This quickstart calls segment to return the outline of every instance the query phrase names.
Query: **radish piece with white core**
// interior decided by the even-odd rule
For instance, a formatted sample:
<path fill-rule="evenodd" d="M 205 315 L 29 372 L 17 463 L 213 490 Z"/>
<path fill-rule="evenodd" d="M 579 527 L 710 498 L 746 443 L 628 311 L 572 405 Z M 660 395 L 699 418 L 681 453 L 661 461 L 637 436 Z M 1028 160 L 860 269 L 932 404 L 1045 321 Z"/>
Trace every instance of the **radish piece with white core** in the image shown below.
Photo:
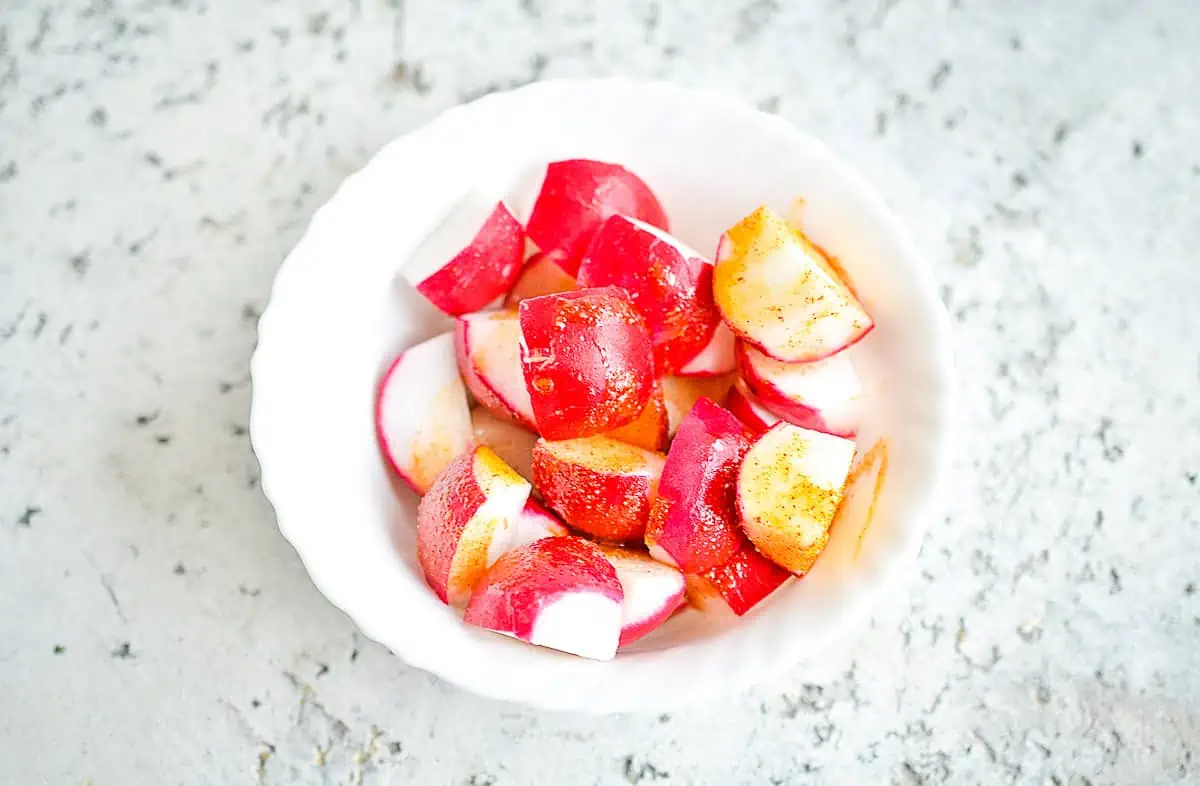
<path fill-rule="evenodd" d="M 464 619 L 467 623 L 512 636 L 524 641 L 597 660 L 609 660 L 614 656 L 620 640 L 624 592 L 613 566 L 596 546 L 577 536 L 545 538 L 507 553 L 497 560 L 476 588 L 467 606 Z"/>
<path fill-rule="evenodd" d="M 828 358 L 808 363 L 787 363 L 775 360 L 742 341 L 738 347 L 737 356 L 740 373 L 747 386 L 763 406 L 782 419 L 799 426 L 843 437 L 853 437 L 857 433 L 862 413 L 861 384 L 847 353 L 839 353 Z"/>
<path fill-rule="evenodd" d="M 526 479 L 532 479 L 531 466 L 533 446 L 537 439 L 536 435 L 510 421 L 497 416 L 485 407 L 479 406 L 471 411 L 471 420 L 476 444 L 485 445 L 491 448 L 511 467 Z"/>
<path fill-rule="evenodd" d="M 665 459 L 664 455 L 649 451 L 606 437 L 590 437 L 581 439 L 555 441 L 539 440 L 534 448 L 533 461 L 534 484 L 548 506 L 561 515 L 569 525 L 595 537 L 611 541 L 641 540 L 644 535 L 652 498 L 656 491 Z"/>
<path fill-rule="evenodd" d="M 622 215 L 613 215 L 602 224 L 587 249 L 578 271 L 578 282 L 581 287 L 617 286 L 623 289 L 645 319 L 654 348 L 655 370 L 660 375 L 672 374 L 695 358 L 707 345 L 721 319 L 712 297 L 712 263 L 698 253 L 667 233 L 642 221 Z"/>
<path fill-rule="evenodd" d="M 458 457 L 439 475 L 418 507 L 417 555 L 428 584 L 443 602 L 457 606 L 464 604 L 482 575 L 510 546 L 516 525 L 531 491 L 530 484 L 509 467 L 489 448 L 481 446 Z"/>
<path fill-rule="evenodd" d="M 763 555 L 794 574 L 803 575 L 810 569 L 827 544 L 831 524 L 843 495 L 843 489 L 855 452 L 855 443 L 850 440 L 781 422 L 761 436 L 746 453 L 738 475 L 737 488 L 740 519 L 745 535 Z"/>
<path fill-rule="evenodd" d="M 645 535 L 645 542 L 653 558 L 689 573 L 699 573 L 721 564 L 733 555 L 743 540 L 738 524 L 737 491 L 738 467 L 750 444 L 749 435 L 737 418 L 708 399 L 700 397 L 682 424 L 670 448 L 653 503 Z"/>
<path fill-rule="evenodd" d="M 605 436 L 651 451 L 662 451 L 666 449 L 670 437 L 668 413 L 662 385 L 657 384 L 644 410 L 633 422 L 605 433 Z"/>
<path fill-rule="evenodd" d="M 461 316 L 456 320 L 454 338 L 458 366 L 467 387 L 479 402 L 494 414 L 508 419 L 529 430 L 535 430 L 534 415 L 522 368 L 520 354 L 521 334 L 516 312 L 512 310 L 474 313 Z"/>
<path fill-rule="evenodd" d="M 872 320 L 847 285 L 802 233 L 788 226 L 784 219 L 768 208 L 762 206 L 724 233 L 719 244 L 713 282 L 714 296 L 725 322 L 734 333 L 774 358 L 785 362 L 808 362 L 828 357 L 857 342 L 873 328 Z"/>
<path fill-rule="evenodd" d="M 452 208 L 413 252 L 402 268 L 403 277 L 431 303 L 447 314 L 455 316 L 479 310 L 506 294 L 520 275 L 526 238 L 522 226 L 505 204 L 473 191 Z"/>
<path fill-rule="evenodd" d="M 747 390 L 743 381 L 739 380 L 730 392 L 726 402 L 726 408 L 740 420 L 754 435 L 760 435 L 782 420 L 777 416 L 769 411 Z"/>
<path fill-rule="evenodd" d="M 419 494 L 425 493 L 436 477 L 451 461 L 472 446 L 471 418 L 465 389 L 455 364 L 453 336 L 447 332 L 400 353 L 386 373 L 380 386 L 376 406 L 376 425 L 382 447 L 391 465 L 403 480 Z"/>
<path fill-rule="evenodd" d="M 736 337 L 723 321 L 718 323 L 709 341 L 700 352 L 680 368 L 676 375 L 687 377 L 711 377 L 731 373 L 736 368 L 735 351 Z"/>
<path fill-rule="evenodd" d="M 625 646 L 643 637 L 661 625 L 685 602 L 686 587 L 684 577 L 680 571 L 656 561 L 643 552 L 625 548 L 600 545 L 600 549 L 615 569 L 623 590 L 622 627 L 619 646 Z"/>
<path fill-rule="evenodd" d="M 668 229 L 668 221 L 661 205 L 649 187 L 636 175 L 617 164 L 585 159 L 571 159 L 551 163 L 546 167 L 526 223 L 526 233 L 541 251 L 561 255 L 561 265 L 568 275 L 576 275 L 583 255 L 596 232 L 606 219 L 615 214 L 627 215 L 662 229 Z"/>

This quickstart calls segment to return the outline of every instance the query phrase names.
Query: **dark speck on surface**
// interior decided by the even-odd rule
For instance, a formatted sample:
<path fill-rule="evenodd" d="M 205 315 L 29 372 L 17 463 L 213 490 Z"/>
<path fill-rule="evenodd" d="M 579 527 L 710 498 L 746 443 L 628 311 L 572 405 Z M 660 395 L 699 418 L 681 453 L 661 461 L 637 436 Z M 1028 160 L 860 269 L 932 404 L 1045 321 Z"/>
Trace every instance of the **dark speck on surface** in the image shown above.
<path fill-rule="evenodd" d="M 126 641 L 121 643 L 118 647 L 111 652 L 110 656 L 115 659 L 132 659 L 136 658 L 136 654 L 132 651 L 130 642 Z"/>
<path fill-rule="evenodd" d="M 1028 184 L 1028 177 L 1023 172 L 1017 171 L 1012 174 L 1012 182 L 1015 187 L 1019 189 L 1025 188 Z"/>
<path fill-rule="evenodd" d="M 72 269 L 79 278 L 83 278 L 87 273 L 90 266 L 89 256 L 87 252 L 72 255 L 69 261 Z"/>
<path fill-rule="evenodd" d="M 1132 154 L 1134 158 L 1142 158 L 1144 151 L 1143 144 L 1139 141 L 1135 140 L 1132 144 Z"/>
<path fill-rule="evenodd" d="M 1014 51 L 1020 51 L 1023 47 L 1021 39 L 1017 37 L 1010 38 L 1010 48 Z"/>
<path fill-rule="evenodd" d="M 186 569 L 182 562 L 178 562 L 173 569 L 173 573 L 176 575 L 185 575 Z"/>
<path fill-rule="evenodd" d="M 1184 592 L 1185 596 L 1191 596 L 1195 595 L 1197 591 L 1197 587 L 1195 582 L 1190 582 L 1184 586 Z"/>
<path fill-rule="evenodd" d="M 17 520 L 17 524 L 26 528 L 31 527 L 32 521 L 34 517 L 42 513 L 42 507 L 34 505 L 27 505 L 25 510 Z"/>
<path fill-rule="evenodd" d="M 251 698 L 250 703 L 251 707 L 256 709 L 261 706 L 261 701 L 256 698 Z"/>
<path fill-rule="evenodd" d="M 107 125 L 108 117 L 107 110 L 103 107 L 95 107 L 89 115 L 89 120 L 93 126 L 102 127 Z"/>
<path fill-rule="evenodd" d="M 231 433 L 236 437 L 241 437 L 246 435 L 247 431 L 246 427 L 239 424 L 233 424 L 231 427 Z"/>
<path fill-rule="evenodd" d="M 163 163 L 162 158 L 157 154 L 153 152 L 147 152 L 144 156 L 145 161 L 152 166 L 157 167 L 161 167 Z"/>
<path fill-rule="evenodd" d="M 140 414 L 136 417 L 135 421 L 138 426 L 145 426 L 155 421 L 160 416 L 161 412 L 157 410 L 153 412 Z"/>
<path fill-rule="evenodd" d="M 258 588 L 248 588 L 244 585 L 239 585 L 238 590 L 241 595 L 251 597 L 258 597 L 262 590 Z"/>
<path fill-rule="evenodd" d="M 53 654 L 58 655 L 65 653 L 66 649 L 64 645 L 54 645 L 53 650 Z"/>
<path fill-rule="evenodd" d="M 11 181 L 16 177 L 18 170 L 17 165 L 15 161 L 10 161 L 0 169 L 0 183 L 5 183 Z"/>
<path fill-rule="evenodd" d="M 393 741 L 388 744 L 388 749 L 390 754 L 399 756 L 403 751 L 403 746 L 401 742 L 397 741 Z"/>
<path fill-rule="evenodd" d="M 31 332 L 32 337 L 36 339 L 40 336 L 48 321 L 48 315 L 44 312 L 39 312 L 36 322 Z"/>
<path fill-rule="evenodd" d="M 1065 122 L 1060 122 L 1055 128 L 1053 139 L 1055 145 L 1061 145 L 1065 140 L 1069 131 L 1069 125 Z"/>
<path fill-rule="evenodd" d="M 315 676 L 319 678 L 325 675 L 330 671 L 330 667 L 326 664 L 322 663 L 318 663 L 318 668 Z"/>
<path fill-rule="evenodd" d="M 929 83 L 930 90 L 936 92 L 940 88 L 951 73 L 952 69 L 952 65 L 947 61 L 942 61 L 931 76 Z"/>
<path fill-rule="evenodd" d="M 171 441 L 171 435 L 160 434 L 155 436 L 155 442 L 161 445 L 168 445 Z"/>

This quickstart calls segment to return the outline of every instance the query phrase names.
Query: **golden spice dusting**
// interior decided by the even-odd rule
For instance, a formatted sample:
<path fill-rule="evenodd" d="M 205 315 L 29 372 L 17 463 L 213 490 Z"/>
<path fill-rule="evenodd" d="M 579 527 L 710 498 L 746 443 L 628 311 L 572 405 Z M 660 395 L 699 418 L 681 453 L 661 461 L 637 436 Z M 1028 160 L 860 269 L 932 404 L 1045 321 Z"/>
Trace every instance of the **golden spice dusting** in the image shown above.
<path fill-rule="evenodd" d="M 423 489 L 429 488 L 437 476 L 457 455 L 459 444 L 456 432 L 446 425 L 452 418 L 436 411 L 431 413 L 424 427 L 414 435 L 411 463 L 412 467 L 411 473 L 414 484 Z M 433 400 L 443 402 L 455 402 L 455 396 L 461 396 L 461 382 L 457 380 L 447 384 L 441 389 Z"/>
<path fill-rule="evenodd" d="M 527 481 L 507 464 L 502 458 L 489 447 L 481 445 L 477 450 L 475 456 L 475 463 L 473 469 L 476 481 L 485 496 L 489 496 L 498 488 L 516 485 L 527 485 Z"/>
<path fill-rule="evenodd" d="M 617 473 L 631 473 L 646 467 L 646 455 L 644 451 L 636 447 L 609 437 L 596 436 L 583 438 L 544 443 L 561 460 L 586 466 L 593 470 Z"/>

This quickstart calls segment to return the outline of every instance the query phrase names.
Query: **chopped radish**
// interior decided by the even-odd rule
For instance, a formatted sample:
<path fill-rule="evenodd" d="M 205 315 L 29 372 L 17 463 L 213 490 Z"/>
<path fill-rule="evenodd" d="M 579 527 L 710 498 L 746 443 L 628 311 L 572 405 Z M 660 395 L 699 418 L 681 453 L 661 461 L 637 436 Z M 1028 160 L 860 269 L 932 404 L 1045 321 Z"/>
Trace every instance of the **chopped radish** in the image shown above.
<path fill-rule="evenodd" d="M 510 466 L 526 479 L 532 479 L 531 466 L 533 446 L 538 436 L 506 419 L 499 418 L 486 408 L 481 406 L 471 410 L 471 420 L 476 444 L 489 446 Z"/>
<path fill-rule="evenodd" d="M 489 566 L 508 549 L 516 524 L 530 493 L 530 484 L 509 467 L 489 448 L 481 446 L 454 459 L 439 476 L 418 506 L 417 556 L 428 583 L 442 601 L 457 606 L 466 603 L 474 586 Z"/>
<path fill-rule="evenodd" d="M 424 494 L 439 473 L 455 458 L 469 449 L 472 444 L 470 416 L 466 394 L 454 360 L 454 342 L 451 334 L 447 333 L 424 342 L 400 354 L 386 373 L 380 386 L 376 406 L 376 425 L 382 447 L 391 465 L 403 480 L 419 494 Z"/>
<path fill-rule="evenodd" d="M 461 316 L 456 321 L 455 344 L 458 367 L 468 388 L 480 403 L 495 414 L 509 419 L 530 430 L 535 429 L 534 415 L 520 360 L 521 333 L 516 312 L 510 310 L 474 313 Z"/>
<path fill-rule="evenodd" d="M 723 321 L 718 323 L 710 339 L 703 349 L 677 372 L 678 376 L 693 377 L 707 377 L 724 375 L 733 371 L 736 366 L 734 353 L 736 338 Z"/>
<path fill-rule="evenodd" d="M 706 397 L 719 404 L 724 404 L 736 379 L 734 374 L 709 377 L 666 377 L 661 381 L 668 418 L 670 436 L 674 436 L 679 426 L 699 398 Z"/>
<path fill-rule="evenodd" d="M 541 438 L 535 446 L 533 456 L 534 483 L 547 505 L 561 515 L 568 524 L 592 536 L 612 541 L 640 540 L 644 536 L 652 497 L 657 487 L 665 456 L 605 437 L 579 439 L 551 442 Z"/>
<path fill-rule="evenodd" d="M 577 284 L 576 279 L 565 271 L 553 255 L 536 252 L 525 264 L 517 280 L 505 301 L 505 306 L 514 307 L 523 299 L 568 291 L 575 289 Z"/>
<path fill-rule="evenodd" d="M 790 578 L 791 574 L 761 555 L 748 541 L 744 541 L 736 553 L 724 563 L 701 574 L 687 576 L 687 596 L 692 605 L 702 610 L 710 610 L 719 606 L 725 606 L 738 616 L 742 616 Z"/>
<path fill-rule="evenodd" d="M 518 517 L 513 536 L 510 543 L 510 549 L 526 545 L 546 537 L 560 537 L 570 534 L 569 530 L 561 520 L 531 497 L 526 503 L 521 513 Z"/>
<path fill-rule="evenodd" d="M 674 373 L 694 358 L 706 347 L 721 319 L 712 296 L 712 263 L 698 253 L 663 231 L 644 222 L 622 215 L 613 215 L 602 224 L 589 245 L 579 268 L 578 282 L 581 287 L 619 286 L 627 292 L 634 305 L 645 318 L 654 347 L 655 369 L 661 375 Z"/>
<path fill-rule="evenodd" d="M 511 289 L 521 270 L 525 240 L 523 227 L 506 205 L 473 192 L 452 208 L 417 248 L 403 267 L 402 276 L 441 311 L 453 316 L 479 310 L 506 294 Z"/>
<path fill-rule="evenodd" d="M 746 536 L 764 556 L 793 573 L 802 575 L 810 569 L 828 542 L 830 526 L 843 495 L 843 488 L 855 453 L 855 443 L 850 440 L 780 422 L 760 437 L 747 452 L 738 475 L 737 489 L 740 518 Z"/>
<path fill-rule="evenodd" d="M 672 567 L 659 563 L 641 551 L 611 546 L 600 546 L 601 551 L 615 569 L 623 590 L 622 626 L 619 646 L 625 646 L 644 636 L 666 621 L 685 601 L 685 582 L 683 574 Z"/>
<path fill-rule="evenodd" d="M 713 281 L 714 296 L 725 321 L 732 331 L 770 356 L 786 362 L 808 362 L 828 357 L 862 339 L 874 324 L 854 295 L 802 233 L 789 227 L 778 214 L 762 206 L 725 233 L 719 246 Z"/>
<path fill-rule="evenodd" d="M 706 398 L 700 398 L 682 424 L 671 446 L 652 507 L 644 540 L 654 558 L 689 573 L 698 573 L 720 565 L 732 556 L 743 540 L 738 524 L 736 485 L 739 465 L 750 444 L 745 427 L 731 414 Z"/>
<path fill-rule="evenodd" d="M 624 593 L 613 566 L 596 546 L 580 538 L 569 536 L 545 538 L 507 553 L 498 559 L 478 585 L 467 606 L 464 619 L 468 623 L 509 635 L 531 643 L 598 660 L 613 658 L 620 639 Z"/>
<path fill-rule="evenodd" d="M 607 432 L 606 436 L 652 451 L 664 451 L 670 439 L 668 414 L 662 385 L 658 384 L 641 414 L 629 424 Z"/>
<path fill-rule="evenodd" d="M 786 363 L 773 359 L 742 341 L 737 350 L 739 369 L 743 380 L 763 406 L 778 416 L 796 425 L 838 436 L 853 437 L 857 432 L 861 414 L 861 384 L 847 353 L 839 353 L 825 359 L 808 363 Z"/>
<path fill-rule="evenodd" d="M 740 379 L 730 392 L 726 404 L 727 409 L 738 418 L 754 435 L 759 435 L 765 432 L 781 420 L 781 419 L 763 407 L 745 387 L 744 383 Z"/>
<path fill-rule="evenodd" d="M 641 179 L 619 165 L 586 159 L 570 159 L 551 163 L 547 167 L 526 225 L 528 235 L 541 251 L 561 253 L 563 269 L 570 275 L 576 275 L 583 255 L 597 230 L 608 217 L 617 214 L 627 215 L 663 229 L 668 229 L 667 217 L 653 193 Z"/>
<path fill-rule="evenodd" d="M 521 365 L 538 432 L 548 439 L 557 440 L 596 435 L 632 422 L 643 412 L 652 394 L 655 382 L 651 344 L 643 319 L 621 289 L 614 287 L 602 287 L 548 295 L 524 300 L 519 305 Z"/>

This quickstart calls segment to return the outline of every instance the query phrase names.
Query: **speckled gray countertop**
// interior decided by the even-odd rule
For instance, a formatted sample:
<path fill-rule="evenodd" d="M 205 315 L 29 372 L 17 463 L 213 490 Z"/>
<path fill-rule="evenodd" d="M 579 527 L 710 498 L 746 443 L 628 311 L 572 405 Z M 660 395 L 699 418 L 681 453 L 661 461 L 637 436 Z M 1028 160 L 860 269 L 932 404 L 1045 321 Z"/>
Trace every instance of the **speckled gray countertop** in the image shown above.
<path fill-rule="evenodd" d="M 0 782 L 7 784 L 362 784 L 1021 784 L 1087 786 L 1200 782 L 1200 158 L 1200 7 L 1181 0 L 1062 2 L 959 0 L 660 2 L 377 0 L 6 0 L 0 8 Z M 779 683 L 684 713 L 598 719 L 537 713 L 468 696 L 404 665 L 362 636 L 314 590 L 261 495 L 246 431 L 254 326 L 275 270 L 317 207 L 384 142 L 460 101 L 543 77 L 610 74 L 665 78 L 741 96 L 822 136 L 873 179 L 930 256 L 956 327 L 963 423 L 948 518 L 934 524 L 913 580 L 835 653 Z"/>

